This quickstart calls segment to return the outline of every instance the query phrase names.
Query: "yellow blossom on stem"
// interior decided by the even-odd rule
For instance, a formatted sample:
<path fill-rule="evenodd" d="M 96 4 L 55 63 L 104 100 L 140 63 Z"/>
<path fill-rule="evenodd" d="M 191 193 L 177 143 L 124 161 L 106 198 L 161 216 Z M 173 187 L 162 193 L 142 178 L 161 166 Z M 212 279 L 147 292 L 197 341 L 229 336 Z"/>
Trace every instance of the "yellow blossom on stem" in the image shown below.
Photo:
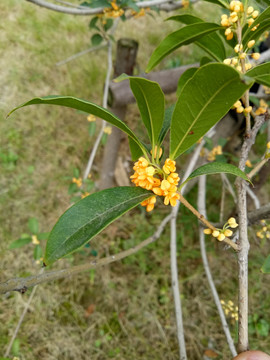
<path fill-rule="evenodd" d="M 35 246 L 36 245 L 40 244 L 40 241 L 38 240 L 36 235 L 32 235 L 31 239 L 32 237 L 32 242 Z"/>
<path fill-rule="evenodd" d="M 214 237 L 218 237 L 220 235 L 220 231 L 216 230 L 215 229 L 212 233 L 213 238 Z"/>
<path fill-rule="evenodd" d="M 166 174 L 170 174 L 171 172 L 175 172 L 176 168 L 175 163 L 176 165 L 175 161 L 174 161 L 170 159 L 166 159 L 165 162 L 164 167 L 163 165 L 163 170 Z"/>
<path fill-rule="evenodd" d="M 141 205 L 146 207 L 146 211 L 149 212 L 153 210 L 154 208 L 154 206 L 156 202 L 156 196 L 153 196 L 149 198 L 150 199 L 144 200 L 141 204 Z"/>
<path fill-rule="evenodd" d="M 209 228 L 207 228 L 203 230 L 204 234 L 210 235 L 211 233 L 212 235 L 212 230 Z"/>
<path fill-rule="evenodd" d="M 260 56 L 260 53 L 254 53 L 250 55 L 252 56 L 251 57 L 255 60 L 259 60 Z"/>
<path fill-rule="evenodd" d="M 228 237 L 232 236 L 233 232 L 231 230 L 227 229 L 224 231 L 224 235 L 227 237 Z"/>
<path fill-rule="evenodd" d="M 94 115 L 90 114 L 89 116 L 88 114 L 87 121 L 90 122 L 95 122 L 96 121 L 96 117 Z"/>
<path fill-rule="evenodd" d="M 235 228 L 239 226 L 238 225 L 236 222 L 236 219 L 232 217 L 228 219 L 228 223 L 231 228 Z"/>
<path fill-rule="evenodd" d="M 266 143 L 268 144 L 266 145 L 268 150 L 269 148 L 270 150 L 270 141 Z"/>
<path fill-rule="evenodd" d="M 112 127 L 110 126 L 105 126 L 104 130 L 103 131 L 105 134 L 110 135 L 112 132 Z"/>
<path fill-rule="evenodd" d="M 245 164 L 247 167 L 252 168 L 252 164 L 251 164 L 250 160 L 247 160 Z"/>
<path fill-rule="evenodd" d="M 248 48 L 252 48 L 254 46 L 255 42 L 255 40 L 250 40 L 247 44 Z"/>

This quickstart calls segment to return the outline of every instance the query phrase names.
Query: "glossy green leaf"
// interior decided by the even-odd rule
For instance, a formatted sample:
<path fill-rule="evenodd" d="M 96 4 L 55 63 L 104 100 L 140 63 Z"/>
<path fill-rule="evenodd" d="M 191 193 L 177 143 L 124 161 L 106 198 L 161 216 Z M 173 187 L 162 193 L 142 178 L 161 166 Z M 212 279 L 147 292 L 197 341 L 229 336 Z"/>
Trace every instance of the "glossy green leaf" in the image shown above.
<path fill-rule="evenodd" d="M 211 63 L 199 68 L 190 80 L 186 84 L 182 90 L 176 104 L 172 119 L 171 128 L 170 157 L 172 159 L 176 158 L 188 149 L 195 143 L 214 125 L 227 113 L 234 104 L 254 82 L 252 79 L 243 77 L 240 73 L 231 67 L 220 63 Z"/>
<path fill-rule="evenodd" d="M 250 31 L 250 30 L 245 33 L 245 35 L 243 39 L 243 44 L 245 50 L 247 47 L 247 43 L 251 40 L 253 40 L 258 41 L 261 36 L 262 35 L 267 31 L 270 29 L 270 18 L 269 20 L 263 21 L 258 28 L 254 31 Z"/>
<path fill-rule="evenodd" d="M 265 261 L 261 269 L 261 271 L 264 273 L 268 273 L 269 275 L 270 271 L 270 256 L 269 254 Z"/>
<path fill-rule="evenodd" d="M 200 66 L 206 65 L 207 64 L 213 62 L 213 59 L 208 58 L 210 57 L 205 56 L 201 58 L 200 61 Z"/>
<path fill-rule="evenodd" d="M 10 244 L 9 249 L 14 249 L 19 248 L 27 244 L 31 243 L 32 239 L 30 236 L 25 236 L 27 237 L 22 237 L 14 241 Z"/>
<path fill-rule="evenodd" d="M 153 149 L 156 144 L 160 132 L 163 124 L 165 104 L 165 100 L 164 95 L 158 83 L 153 81 L 148 80 L 144 78 L 130 76 L 123 74 L 115 80 L 118 81 L 129 79 L 130 83 L 130 87 L 133 93 L 140 111 L 141 117 L 146 128 L 148 133 L 149 138 Z"/>
<path fill-rule="evenodd" d="M 224 8 L 228 8 L 229 5 L 227 1 L 225 0 L 204 0 L 204 1 L 212 3 L 220 6 Z"/>
<path fill-rule="evenodd" d="M 131 157 L 132 161 L 135 161 L 140 158 L 139 157 L 143 155 L 143 153 L 141 147 L 130 137 L 128 137 L 130 151 L 131 153 Z"/>
<path fill-rule="evenodd" d="M 38 221 L 37 219 L 33 217 L 34 218 L 30 218 L 28 221 L 28 226 L 30 230 L 33 234 L 37 234 L 39 231 L 39 226 Z"/>
<path fill-rule="evenodd" d="M 144 150 L 143 146 L 139 140 L 136 136 L 126 124 L 116 116 L 108 110 L 88 101 L 80 99 L 75 97 L 69 96 L 45 96 L 47 97 L 36 98 L 24 103 L 17 107 L 12 110 L 8 115 L 8 116 L 15 111 L 20 108 L 31 105 L 40 104 L 49 104 L 54 105 L 63 106 L 86 112 L 86 113 L 94 115 L 105 120 L 111 124 L 117 127 L 124 132 L 129 136 Z"/>
<path fill-rule="evenodd" d="M 47 240 L 49 236 L 50 232 L 45 232 L 47 233 L 39 233 L 38 236 L 38 240 Z"/>
<path fill-rule="evenodd" d="M 270 62 L 268 62 L 263 64 L 262 64 L 255 67 L 247 72 L 246 75 L 255 79 L 257 83 L 270 87 Z"/>
<path fill-rule="evenodd" d="M 165 110 L 165 112 L 163 124 L 162 128 L 159 135 L 158 141 L 158 145 L 161 145 L 170 127 L 171 123 L 172 116 L 174 109 L 175 105 L 173 104 Z"/>
<path fill-rule="evenodd" d="M 153 193 L 138 187 L 116 187 L 98 192 L 86 197 L 75 204 L 71 207 L 61 216 L 51 232 L 47 243 L 44 261 L 47 266 L 66 255 L 71 253 L 85 244 L 92 238 L 100 232 L 111 223 L 129 210 L 140 204 L 140 203 L 153 195 Z"/>
<path fill-rule="evenodd" d="M 188 69 L 180 76 L 177 87 L 177 91 L 176 92 L 177 96 L 179 96 L 182 90 L 186 84 L 191 78 L 195 73 L 198 69 L 197 67 L 193 67 Z"/>
<path fill-rule="evenodd" d="M 248 41 L 252 39 L 257 40 L 262 33 L 268 29 L 269 26 L 270 28 L 270 7 L 268 7 L 257 17 L 251 27 L 249 27 L 246 31 L 242 41 L 244 46 L 245 47 Z M 258 25 L 259 23 L 260 25 L 256 31 L 251 31 L 251 29 Z"/>
<path fill-rule="evenodd" d="M 207 175 L 223 173 L 227 173 L 240 177 L 245 180 L 249 182 L 250 182 L 250 180 L 246 174 L 237 167 L 231 164 L 220 162 L 213 162 L 204 165 L 198 168 L 190 174 L 190 176 L 185 180 L 183 184 L 181 184 L 181 187 L 187 182 L 196 177 L 203 175 Z"/>
<path fill-rule="evenodd" d="M 196 41 L 195 40 L 195 44 L 201 48 L 209 54 L 214 59 L 221 62 L 226 58 L 226 53 L 223 41 L 222 40 L 218 33 L 211 33 Z M 173 20 L 188 25 L 198 23 L 206 23 L 201 19 L 195 16 L 188 14 L 184 14 L 186 15 L 179 15 L 173 16 L 167 19 L 168 20 Z"/>
<path fill-rule="evenodd" d="M 184 27 L 168 35 L 160 44 L 155 50 L 151 56 L 150 60 L 147 67 L 146 72 L 149 72 L 168 55 L 175 50 L 184 45 L 187 45 L 194 42 L 207 35 L 223 28 L 221 26 L 214 23 L 209 23 L 203 22 L 201 23 L 195 23 Z"/>

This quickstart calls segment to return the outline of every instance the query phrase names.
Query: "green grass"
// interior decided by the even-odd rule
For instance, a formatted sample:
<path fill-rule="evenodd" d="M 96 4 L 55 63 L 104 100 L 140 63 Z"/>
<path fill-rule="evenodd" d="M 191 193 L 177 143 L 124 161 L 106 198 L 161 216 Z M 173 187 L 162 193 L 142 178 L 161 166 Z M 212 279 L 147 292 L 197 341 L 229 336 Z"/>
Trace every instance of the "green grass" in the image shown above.
<path fill-rule="evenodd" d="M 1 281 L 17 276 L 26 276 L 37 272 L 38 268 L 33 259 L 33 245 L 29 244 L 22 249 L 8 250 L 9 244 L 23 233 L 28 232 L 27 223 L 30 217 L 37 217 L 42 232 L 49 231 L 57 219 L 70 204 L 68 190 L 69 182 L 66 178 L 72 176 L 75 167 L 83 171 L 88 159 L 93 140 L 87 133 L 88 124 L 85 116 L 64 108 L 40 106 L 34 106 L 17 111 L 8 120 L 4 117 L 15 106 L 34 97 L 52 94 L 75 95 L 101 104 L 106 65 L 106 51 L 102 50 L 96 54 L 92 53 L 57 68 L 56 63 L 90 46 L 91 34 L 88 29 L 89 18 L 71 16 L 51 12 L 21 0 L 11 0 L 0 4 L 1 23 L 0 28 L 1 67 L 0 124 L 1 141 L 0 150 L 0 219 L 1 226 L 0 235 L 0 277 Z M 158 241 L 131 257 L 102 269 L 81 274 L 75 277 L 40 286 L 18 335 L 18 340 L 13 349 L 13 355 L 17 355 L 21 360 L 90 359 L 94 360 L 115 359 L 127 360 L 176 359 L 178 354 L 170 274 L 169 225 Z M 229 354 L 217 314 L 203 271 L 197 235 L 197 220 L 183 208 L 177 221 L 179 262 L 179 277 L 181 285 L 185 329 L 189 359 L 201 359 L 209 341 L 213 342 L 215 350 L 228 360 Z M 156 210 L 150 215 L 140 208 L 134 210 L 116 222 L 93 240 L 90 248 L 86 248 L 56 263 L 54 270 L 89 261 L 91 250 L 95 250 L 100 257 L 115 253 L 137 244 L 152 234 L 169 209 L 164 207 L 160 201 Z M 116 33 L 116 38 L 131 36 L 140 42 L 138 62 L 141 69 L 145 69 L 148 60 L 158 41 L 175 28 L 176 24 L 172 22 L 163 23 L 161 18 L 155 15 L 154 19 L 148 17 L 121 23 Z M 208 239 L 209 260 L 221 299 L 236 301 L 237 272 L 235 255 Z M 254 240 L 251 247 L 250 268 L 250 311 L 266 321 L 269 317 L 269 287 L 266 275 L 259 274 L 261 263 L 269 250 L 269 244 L 262 247 Z M 30 292 L 22 296 L 15 292 L 3 297 L 0 306 L 0 319 L 4 325 L 0 330 L 0 347 L 2 356 L 16 325 Z M 209 184 L 209 216 L 214 220 L 218 219 L 220 187 L 215 187 L 218 178 L 211 178 Z M 201 51 L 194 48 L 185 48 L 176 52 L 182 64 L 198 61 Z M 270 351 L 267 339 L 256 334 L 251 336 L 251 347 Z M 131 106 L 126 120 L 132 125 L 139 117 L 137 107 Z M 102 153 L 98 152 L 92 177 L 97 182 Z M 197 191 L 195 187 L 187 198 L 196 205 Z M 126 141 L 120 150 L 125 159 L 129 157 Z M 198 5 L 196 12 L 205 14 L 205 5 Z M 229 199 L 227 214 L 233 205 Z M 138 124 L 138 133 L 142 134 L 142 128 Z M 231 329 L 234 334 L 235 325 L 231 323 Z M 211 8 L 210 15 L 217 11 Z M 88 308 L 95 310 L 89 314 Z"/>

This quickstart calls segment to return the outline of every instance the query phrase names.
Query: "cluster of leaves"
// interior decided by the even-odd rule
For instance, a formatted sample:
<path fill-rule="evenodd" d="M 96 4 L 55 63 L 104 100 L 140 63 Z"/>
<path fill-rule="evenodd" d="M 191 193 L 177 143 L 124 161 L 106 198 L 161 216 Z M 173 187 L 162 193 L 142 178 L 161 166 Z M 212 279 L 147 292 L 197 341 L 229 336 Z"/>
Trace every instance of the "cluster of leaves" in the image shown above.
<path fill-rule="evenodd" d="M 91 114 L 103 119 L 126 133 L 129 139 L 131 153 L 134 160 L 138 159 L 141 155 L 151 159 L 151 149 L 161 147 L 166 135 L 170 130 L 170 149 L 169 158 L 175 160 L 194 145 L 202 137 L 228 112 L 233 105 L 252 85 L 255 81 L 266 86 L 270 86 L 270 63 L 260 65 L 247 72 L 244 76 L 233 68 L 221 62 L 227 55 L 222 37 L 219 33 L 222 27 L 218 24 L 205 22 L 201 19 L 190 15 L 179 15 L 169 19 L 186 25 L 166 37 L 157 48 L 152 55 L 146 71 L 151 70 L 163 59 L 174 50 L 184 45 L 194 43 L 204 49 L 210 57 L 207 63 L 198 68 L 189 69 L 179 80 L 178 89 L 178 98 L 173 110 L 165 112 L 165 100 L 164 95 L 158 83 L 138 77 L 121 76 L 117 81 L 128 80 L 140 111 L 141 117 L 148 134 L 150 145 L 144 144 L 130 128 L 121 120 L 108 110 L 88 101 L 68 96 L 50 96 L 39 98 L 35 98 L 19 106 L 15 110 L 25 106 L 37 104 L 48 104 L 68 107 Z M 65 212 L 60 218 L 54 227 L 48 239 L 44 261 L 48 265 L 81 247 L 112 222 L 153 195 L 152 192 L 139 188 L 129 187 L 117 187 L 95 193 L 79 201 Z M 209 163 L 196 170 L 188 179 L 205 174 L 228 172 L 247 180 L 247 176 L 231 164 L 223 163 Z M 252 38 L 258 38 L 266 28 L 270 26 L 270 6 L 258 17 L 254 23 L 260 23 L 260 27 L 252 33 Z M 250 30 L 245 28 L 243 42 L 248 42 L 250 38 Z M 211 1 L 227 8 L 229 3 L 224 0 Z"/>

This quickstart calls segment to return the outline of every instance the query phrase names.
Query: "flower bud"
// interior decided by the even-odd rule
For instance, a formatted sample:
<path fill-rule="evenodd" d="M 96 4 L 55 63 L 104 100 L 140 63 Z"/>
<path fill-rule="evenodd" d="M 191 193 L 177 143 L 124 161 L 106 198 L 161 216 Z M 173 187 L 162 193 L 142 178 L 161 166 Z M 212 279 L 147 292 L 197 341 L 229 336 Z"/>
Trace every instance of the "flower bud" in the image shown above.
<path fill-rule="evenodd" d="M 252 48 L 254 46 L 255 42 L 255 40 L 250 40 L 247 45 L 249 47 L 247 48 Z"/>
<path fill-rule="evenodd" d="M 260 56 L 260 53 L 254 53 L 250 56 L 255 60 L 259 60 Z"/>
<path fill-rule="evenodd" d="M 209 228 L 206 228 L 206 230 L 205 228 L 203 232 L 205 232 L 203 233 L 208 235 L 212 234 L 212 230 Z"/>
<path fill-rule="evenodd" d="M 228 237 L 232 236 L 233 232 L 231 230 L 227 229 L 224 231 L 224 235 L 227 237 Z"/>
<path fill-rule="evenodd" d="M 218 237 L 220 234 L 221 233 L 217 230 L 214 230 L 212 233 L 213 238 L 214 237 Z"/>
<path fill-rule="evenodd" d="M 225 239 L 225 235 L 222 233 L 220 233 L 217 238 L 219 241 L 223 241 Z"/>

